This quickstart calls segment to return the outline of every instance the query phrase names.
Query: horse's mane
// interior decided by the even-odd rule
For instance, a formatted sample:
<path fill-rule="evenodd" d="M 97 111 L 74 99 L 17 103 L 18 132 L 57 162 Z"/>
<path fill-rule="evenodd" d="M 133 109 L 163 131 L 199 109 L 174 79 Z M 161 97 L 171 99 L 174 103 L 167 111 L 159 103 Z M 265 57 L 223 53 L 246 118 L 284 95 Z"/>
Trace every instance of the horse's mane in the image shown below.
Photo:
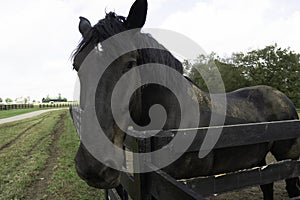
<path fill-rule="evenodd" d="M 138 50 L 139 56 L 137 63 L 139 65 L 150 63 L 157 63 L 165 65 L 170 67 L 174 69 L 180 73 L 181 74 L 183 74 L 183 70 L 182 63 L 178 60 L 162 45 L 157 42 L 150 34 L 140 33 L 140 38 L 138 42 L 143 43 L 145 43 L 141 46 L 146 46 L 157 47 L 155 48 L 142 49 Z"/>
<path fill-rule="evenodd" d="M 75 50 L 73 54 L 73 58 L 88 44 L 92 44 L 95 46 L 112 36 L 127 30 L 125 25 L 126 21 L 125 17 L 116 15 L 114 12 L 109 12 L 111 13 L 106 14 L 106 17 L 98 22 L 97 24 L 92 27 L 86 38 L 83 38 Z M 176 59 L 167 49 L 160 44 L 149 34 L 142 33 L 138 33 L 139 35 L 137 42 L 142 43 L 147 46 L 157 47 L 157 49 L 142 49 L 138 50 L 139 56 L 137 63 L 139 65 L 150 63 L 157 63 L 165 65 L 170 67 L 174 69 L 183 75 L 183 68 L 181 62 Z"/>

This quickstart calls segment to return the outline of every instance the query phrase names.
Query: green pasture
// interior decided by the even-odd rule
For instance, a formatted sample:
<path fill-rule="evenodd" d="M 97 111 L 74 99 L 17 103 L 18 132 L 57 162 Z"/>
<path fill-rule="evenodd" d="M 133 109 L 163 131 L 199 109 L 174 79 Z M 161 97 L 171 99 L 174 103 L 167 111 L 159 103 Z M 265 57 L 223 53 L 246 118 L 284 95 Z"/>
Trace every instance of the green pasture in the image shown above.
<path fill-rule="evenodd" d="M 74 159 L 79 143 L 77 135 L 67 110 L 60 110 L 46 113 L 30 119 L 0 125 L 0 199 L 103 199 L 103 191 L 91 188 L 77 176 L 74 166 Z"/>

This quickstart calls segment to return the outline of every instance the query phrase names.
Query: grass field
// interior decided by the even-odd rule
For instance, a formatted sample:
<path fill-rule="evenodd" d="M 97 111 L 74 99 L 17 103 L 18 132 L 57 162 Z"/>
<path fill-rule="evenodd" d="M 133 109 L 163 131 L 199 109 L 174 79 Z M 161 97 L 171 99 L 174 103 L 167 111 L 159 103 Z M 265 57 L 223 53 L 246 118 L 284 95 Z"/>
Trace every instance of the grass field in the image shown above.
<path fill-rule="evenodd" d="M 103 199 L 103 191 L 88 187 L 85 182 L 80 179 L 77 175 L 74 166 L 74 158 L 79 143 L 78 138 L 67 110 L 62 110 L 43 114 L 37 117 L 28 119 L 21 121 L 0 125 L 0 199 Z"/>

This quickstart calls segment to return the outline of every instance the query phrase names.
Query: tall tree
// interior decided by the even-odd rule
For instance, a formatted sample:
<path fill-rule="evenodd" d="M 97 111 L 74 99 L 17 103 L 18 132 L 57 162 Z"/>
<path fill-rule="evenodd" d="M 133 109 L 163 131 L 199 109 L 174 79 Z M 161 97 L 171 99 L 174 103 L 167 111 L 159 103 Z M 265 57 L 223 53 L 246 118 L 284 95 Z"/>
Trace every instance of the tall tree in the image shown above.
<path fill-rule="evenodd" d="M 300 55 L 294 52 L 288 48 L 283 49 L 279 47 L 275 43 L 275 45 L 266 46 L 265 48 L 251 51 L 245 54 L 241 53 L 234 54 L 231 60 L 233 64 L 242 69 L 245 76 L 248 81 L 249 85 L 267 85 L 276 88 L 286 94 L 295 104 L 300 105 Z"/>
<path fill-rule="evenodd" d="M 6 103 L 10 103 L 14 101 L 11 100 L 13 99 L 7 98 L 5 100 Z"/>
<path fill-rule="evenodd" d="M 188 75 L 192 80 L 200 86 L 203 90 L 208 91 L 207 85 L 211 86 L 209 92 L 214 93 L 222 92 L 222 85 L 224 85 L 226 92 L 229 92 L 245 86 L 250 85 L 243 74 L 243 70 L 233 64 L 224 62 L 214 53 L 207 56 L 201 55 L 196 59 L 189 72 Z"/>
<path fill-rule="evenodd" d="M 276 44 L 260 49 L 250 51 L 246 53 L 235 53 L 230 57 L 226 59 L 222 59 L 214 53 L 207 56 L 200 55 L 193 63 L 186 61 L 183 63 L 185 67 L 185 73 L 204 90 L 208 91 L 206 84 L 213 86 L 213 90 L 209 92 L 215 93 L 221 91 L 219 90 L 221 83 L 217 75 L 220 73 L 227 93 L 228 92 L 244 87 L 258 85 L 267 85 L 276 88 L 284 93 L 293 101 L 296 106 L 300 107 L 300 54 L 298 54 L 288 48 L 281 48 Z M 202 77 L 203 74 L 206 77 Z"/>

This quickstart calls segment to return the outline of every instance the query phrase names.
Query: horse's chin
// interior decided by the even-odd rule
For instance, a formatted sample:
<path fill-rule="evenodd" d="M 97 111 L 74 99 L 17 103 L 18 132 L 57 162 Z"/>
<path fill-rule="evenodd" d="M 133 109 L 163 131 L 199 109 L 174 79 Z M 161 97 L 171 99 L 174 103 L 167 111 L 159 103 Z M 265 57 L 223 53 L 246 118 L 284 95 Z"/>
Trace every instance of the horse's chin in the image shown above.
<path fill-rule="evenodd" d="M 102 183 L 90 181 L 86 181 L 87 184 L 92 187 L 99 189 L 110 189 L 118 187 L 120 185 L 120 181 L 119 179 L 114 181 L 113 181 L 110 183 L 102 182 Z"/>

